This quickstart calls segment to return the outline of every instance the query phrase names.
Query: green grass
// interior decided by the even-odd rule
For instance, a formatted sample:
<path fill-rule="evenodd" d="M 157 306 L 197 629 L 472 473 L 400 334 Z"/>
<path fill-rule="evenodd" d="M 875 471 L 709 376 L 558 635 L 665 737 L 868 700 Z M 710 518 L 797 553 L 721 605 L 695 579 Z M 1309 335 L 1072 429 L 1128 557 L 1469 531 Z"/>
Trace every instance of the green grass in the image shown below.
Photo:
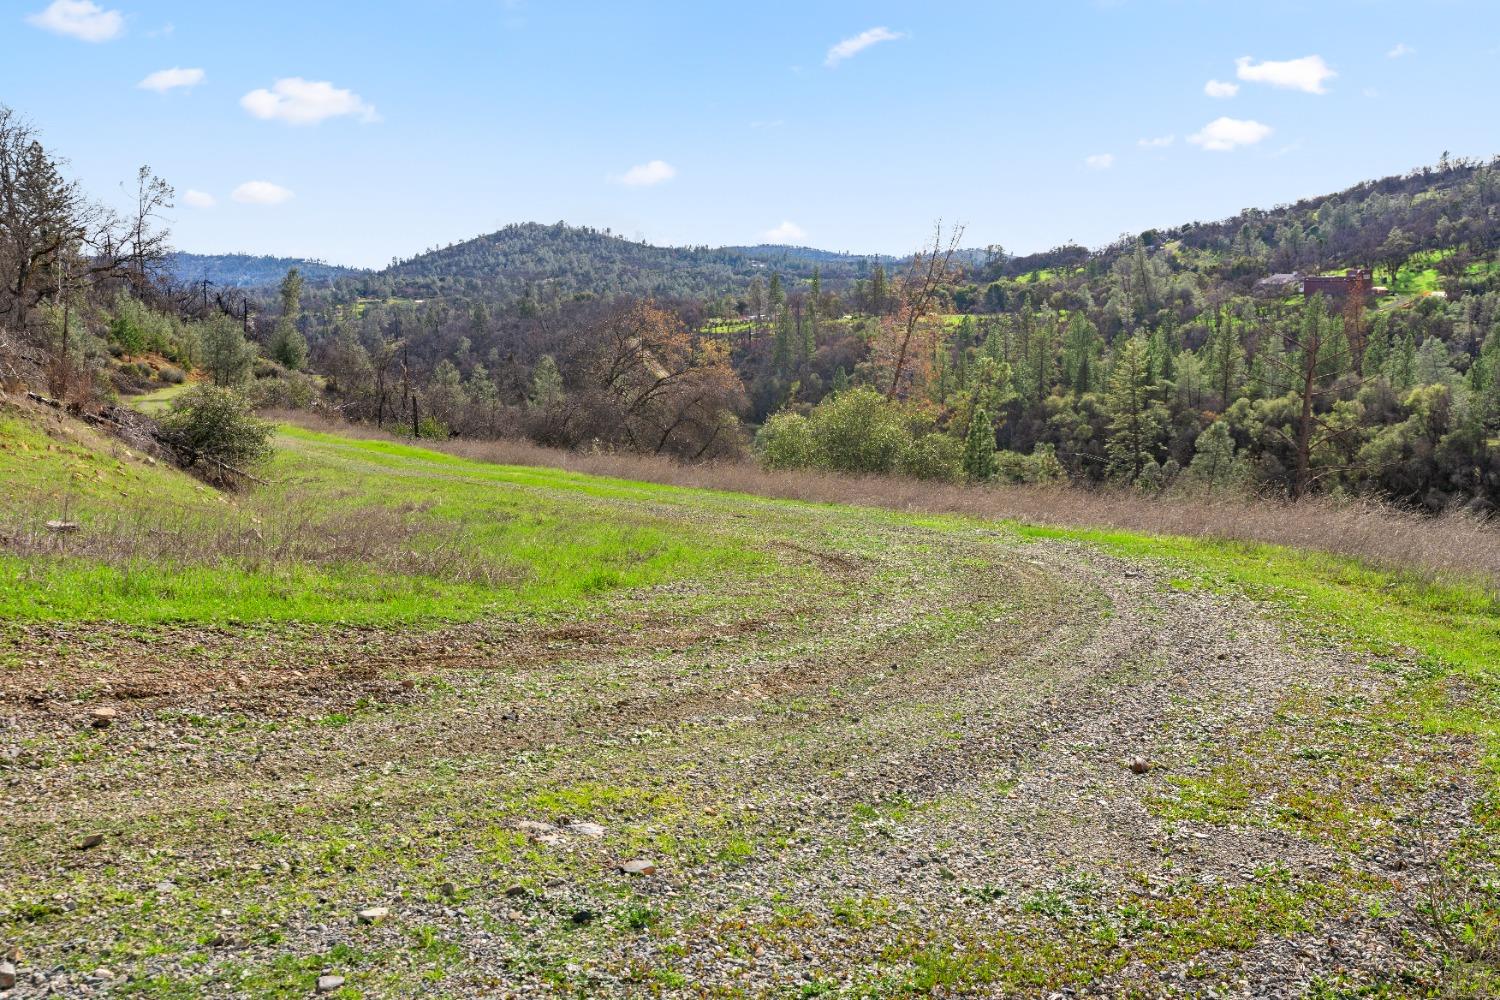
<path fill-rule="evenodd" d="M 345 439 L 289 428 L 278 436 L 276 457 L 267 473 L 274 485 L 240 498 L 223 498 L 175 470 L 107 455 L 105 443 L 87 436 L 60 442 L 16 418 L 0 421 L 0 477 L 17 486 L 12 518 L 40 509 L 81 521 L 86 535 L 110 534 L 118 511 L 129 508 L 148 524 L 180 530 L 184 524 L 240 541 L 255 533 L 247 556 L 177 555 L 170 544 L 108 559 L 69 555 L 66 538 L 49 557 L 0 556 L 0 618 L 17 620 L 212 621 L 274 621 L 379 623 L 470 620 L 483 616 L 559 616 L 591 605 L 609 594 L 686 580 L 735 579 L 769 567 L 773 561 L 747 540 L 690 529 L 652 509 L 653 502 L 674 500 L 672 489 L 594 479 L 553 470 L 487 465 L 399 444 Z M 361 520 L 378 532 L 397 526 L 409 536 L 383 547 L 380 561 L 343 553 L 363 546 Z M 296 555 L 323 549 L 316 559 Z"/>
<path fill-rule="evenodd" d="M 178 384 L 166 386 L 134 397 L 130 399 L 130 404 L 145 413 L 156 415 L 163 413 L 169 409 L 174 398 L 192 387 L 187 381 Z"/>

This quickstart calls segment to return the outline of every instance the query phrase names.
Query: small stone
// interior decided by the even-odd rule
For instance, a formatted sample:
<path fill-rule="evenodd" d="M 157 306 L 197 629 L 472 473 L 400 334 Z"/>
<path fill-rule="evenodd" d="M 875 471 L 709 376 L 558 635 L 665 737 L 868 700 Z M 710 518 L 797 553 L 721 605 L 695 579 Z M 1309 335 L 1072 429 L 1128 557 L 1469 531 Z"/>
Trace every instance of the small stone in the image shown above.
<path fill-rule="evenodd" d="M 388 917 L 390 912 L 389 908 L 381 906 L 371 907 L 358 911 L 357 916 L 359 922 L 363 924 L 373 924 L 381 921 Z"/>
<path fill-rule="evenodd" d="M 628 875 L 649 876 L 656 874 L 656 867 L 653 862 L 645 859 L 634 859 L 625 862 L 619 866 L 619 870 Z"/>
<path fill-rule="evenodd" d="M 569 832 L 584 836 L 595 838 L 603 837 L 606 832 L 606 828 L 601 825 L 590 822 L 575 822 L 569 824 L 567 828 Z"/>
<path fill-rule="evenodd" d="M 114 978 L 114 973 L 109 968 L 101 967 L 96 969 L 92 972 L 92 976 L 96 979 L 106 981 Z"/>
<path fill-rule="evenodd" d="M 102 844 L 105 838 L 103 834 L 92 834 L 87 836 L 75 845 L 77 850 L 90 850 Z"/>
<path fill-rule="evenodd" d="M 1137 775 L 1146 774 L 1151 768 L 1151 764 L 1147 759 L 1141 756 L 1135 756 L 1130 761 L 1128 765 L 1130 770 Z"/>
<path fill-rule="evenodd" d="M 515 823 L 515 828 L 520 831 L 532 836 L 554 833 L 557 829 L 553 824 L 530 820 L 523 820 Z"/>
<path fill-rule="evenodd" d="M 529 891 L 524 887 L 519 885 L 513 885 L 505 890 L 505 895 L 509 898 L 522 898 L 530 895 Z"/>
<path fill-rule="evenodd" d="M 344 985 L 345 981 L 344 977 L 336 975 L 322 975 L 317 979 L 316 989 L 318 993 L 327 993 L 335 991 Z"/>
<path fill-rule="evenodd" d="M 106 706 L 92 709 L 90 715 L 92 727 L 101 729 L 110 727 L 119 715 L 118 710 L 113 707 Z"/>
<path fill-rule="evenodd" d="M 410 678 L 405 678 L 400 681 L 400 687 L 404 690 L 411 691 L 415 686 L 415 681 Z"/>
<path fill-rule="evenodd" d="M 15 966 L 9 961 L 0 962 L 0 990 L 9 990 L 15 987 L 17 980 L 17 974 Z"/>

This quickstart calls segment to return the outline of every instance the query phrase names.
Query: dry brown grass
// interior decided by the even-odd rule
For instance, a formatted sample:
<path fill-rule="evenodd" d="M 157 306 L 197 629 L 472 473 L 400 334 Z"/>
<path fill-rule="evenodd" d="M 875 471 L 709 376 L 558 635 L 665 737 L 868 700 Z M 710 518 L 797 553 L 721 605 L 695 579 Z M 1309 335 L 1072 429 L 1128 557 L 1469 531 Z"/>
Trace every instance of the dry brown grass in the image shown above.
<path fill-rule="evenodd" d="M 253 573 L 276 574 L 307 566 L 323 568 L 363 567 L 387 572 L 493 586 L 514 584 L 520 575 L 515 567 L 493 563 L 466 543 L 460 527 L 425 517 L 423 508 L 409 505 L 393 508 L 372 506 L 331 516 L 326 506 L 294 497 L 281 498 L 274 517 L 235 511 L 188 510 L 166 505 L 127 503 L 91 517 L 85 531 L 60 532 L 48 527 L 50 500 L 39 493 L 32 501 L 0 506 L 0 552 L 30 558 L 76 557 L 120 568 L 141 565 L 184 567 L 232 566 Z"/>
<path fill-rule="evenodd" d="M 898 478 L 801 471 L 768 471 L 752 464 L 687 465 L 664 458 L 623 453 L 568 452 L 516 440 L 454 440 L 421 444 L 446 453 L 492 463 L 550 467 L 597 475 L 687 487 L 740 492 L 769 497 L 1001 519 L 1062 527 L 1116 529 L 1145 533 L 1267 543 L 1328 552 L 1427 576 L 1482 580 L 1491 588 L 1500 588 L 1500 530 L 1492 521 L 1458 512 L 1432 517 L 1371 500 L 1308 498 L 1299 502 L 1221 494 L 1145 494 L 1129 489 L 1090 490 L 1066 486 L 959 486 Z M 271 417 L 314 429 L 358 437 L 401 440 L 370 428 L 328 420 L 302 412 L 282 412 Z"/>

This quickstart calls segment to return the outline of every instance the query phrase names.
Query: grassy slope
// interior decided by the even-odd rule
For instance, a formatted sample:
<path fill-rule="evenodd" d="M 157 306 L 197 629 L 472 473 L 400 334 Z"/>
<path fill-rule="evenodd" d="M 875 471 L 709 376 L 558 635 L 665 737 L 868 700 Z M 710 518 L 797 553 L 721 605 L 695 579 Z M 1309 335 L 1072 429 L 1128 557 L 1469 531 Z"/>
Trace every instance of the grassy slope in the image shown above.
<path fill-rule="evenodd" d="M 640 495 L 640 488 L 545 470 L 487 466 L 382 442 L 350 442 L 294 429 L 284 430 L 270 475 L 277 485 L 248 497 L 225 500 L 172 469 L 104 456 L 105 444 L 85 432 L 71 431 L 75 441 L 57 441 L 12 417 L 0 424 L 0 476 L 22 487 L 0 502 L 16 518 L 73 517 L 105 536 L 120 536 L 107 561 L 68 556 L 64 538 L 57 556 L 43 559 L 0 555 L 0 619 L 27 620 L 393 622 L 470 620 L 481 615 L 568 613 L 607 591 L 656 585 L 692 574 L 744 572 L 757 562 L 755 554 L 706 534 L 696 535 L 645 514 L 597 515 L 592 499 Z M 183 533 L 218 537 L 241 558 L 192 552 L 187 558 L 167 536 Z M 119 526 L 120 509 L 138 511 L 157 534 L 147 538 Z M 373 566 L 361 521 L 376 532 L 397 530 L 405 539 L 383 538 Z"/>
<path fill-rule="evenodd" d="M 303 621 L 425 624 L 500 615 L 520 620 L 618 611 L 619 603 L 668 602 L 670 616 L 721 616 L 715 593 L 740 593 L 738 612 L 774 593 L 824 586 L 812 571 L 783 565 L 768 554 L 777 544 L 806 545 L 833 527 L 799 527 L 811 506 L 586 477 L 551 470 L 489 466 L 405 446 L 286 431 L 271 490 L 227 503 L 170 470 L 108 455 L 109 446 L 78 430 L 47 434 L 25 421 L 0 417 L 0 476 L 23 485 L 25 510 L 49 516 L 67 496 L 71 515 L 91 524 L 107 524 L 114 505 L 153 503 L 218 530 L 294 512 L 319 531 L 402 507 L 420 524 L 411 539 L 416 546 L 460 545 L 465 560 L 506 567 L 514 583 L 498 589 L 454 579 L 452 572 L 404 573 L 335 561 L 302 569 L 234 563 L 101 565 L 76 558 L 0 557 L 0 619 L 58 621 Z M 1174 567 L 1179 586 L 1249 593 L 1330 636 L 1394 658 L 1414 650 L 1423 663 L 1394 700 L 1347 709 L 1292 713 L 1284 727 L 1264 734 L 1254 763 L 1227 761 L 1207 776 L 1180 780 L 1176 796 L 1155 806 L 1167 818 L 1290 829 L 1313 840 L 1343 842 L 1353 826 L 1338 797 L 1292 803 L 1296 790 L 1275 785 L 1277 762 L 1312 744 L 1325 747 L 1327 771 L 1357 782 L 1372 775 L 1371 740 L 1408 725 L 1481 739 L 1492 776 L 1500 759 L 1499 632 L 1493 599 L 1477 587 L 1426 583 L 1317 554 L 1199 540 L 1010 526 L 1024 539 L 1065 538 Z M 498 832 L 500 816 L 600 809 L 600 797 L 622 809 L 644 795 L 651 810 L 676 816 L 673 845 L 654 833 L 639 849 L 719 859 L 758 847 L 659 791 L 600 785 L 577 780 L 539 786 L 483 807 Z M 1086 981 L 1094 944 L 1065 936 L 1051 953 L 969 942 L 960 961 L 943 942 L 912 942 L 912 977 L 877 994 L 948 984 Z M 1187 923 L 1173 933 L 1170 958 L 1300 926 L 1312 889 L 1292 886 L 1275 899 L 1230 906 L 1210 927 Z M 889 530 L 968 536 L 987 525 L 964 519 L 830 508 L 841 549 L 879 553 Z M 347 953 L 245 968 L 239 975 L 265 995 L 305 993 L 306 976 L 325 965 L 378 968 L 395 960 L 390 955 Z M 174 947 L 175 933 L 196 933 L 194 920 L 155 912 L 155 925 L 129 931 L 109 961 L 124 962 L 131 948 Z M 316 833 L 355 864 L 375 864 L 394 845 L 365 843 L 332 820 Z M 521 859 L 522 845 L 496 831 L 492 858 L 502 869 Z M 953 622 L 927 624 L 915 641 L 940 650 Z M 412 946 L 430 951 L 435 976 L 458 959 L 423 938 Z M 42 911 L 21 910 L 22 938 L 46 934 Z M 1458 928 L 1481 932 L 1492 913 L 1451 914 Z M 1475 806 L 1479 829 L 1495 827 L 1493 795 Z M 148 994 L 194 994 L 196 986 L 141 983 Z M 264 920 L 308 902 L 299 897 L 266 903 Z M 1299 808 L 1264 812 L 1252 804 L 1268 795 Z M 467 530 L 456 544 L 443 527 L 461 522 Z M 523 857 L 529 867 L 546 870 L 534 850 Z M 1481 863 L 1482 856 L 1457 854 L 1456 864 Z M 85 740 L 78 753 L 100 752 Z M 26 898 L 46 898 L 39 885 Z"/>

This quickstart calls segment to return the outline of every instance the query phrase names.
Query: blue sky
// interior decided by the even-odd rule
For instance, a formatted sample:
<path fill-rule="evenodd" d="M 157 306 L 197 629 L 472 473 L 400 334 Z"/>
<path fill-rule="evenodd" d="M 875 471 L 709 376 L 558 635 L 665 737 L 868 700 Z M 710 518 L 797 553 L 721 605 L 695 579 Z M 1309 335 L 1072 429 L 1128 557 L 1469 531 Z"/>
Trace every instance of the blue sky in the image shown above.
<path fill-rule="evenodd" d="M 90 190 L 106 200 L 145 162 L 177 187 L 174 240 L 182 250 L 267 252 L 373 266 L 519 221 L 568 221 L 672 245 L 790 242 L 858 252 L 909 252 L 940 218 L 966 225 L 965 244 L 1028 252 L 1073 239 L 1094 246 L 1125 232 L 1277 204 L 1434 161 L 1442 151 L 1485 158 L 1500 151 L 1500 114 L 1493 100 L 1500 61 L 1500 2 L 1477 0 L 1216 3 L 1187 0 L 1055 0 L 1049 3 L 591 2 L 508 0 L 173 2 L 166 0 L 0 0 L 0 99 L 32 120 Z"/>

